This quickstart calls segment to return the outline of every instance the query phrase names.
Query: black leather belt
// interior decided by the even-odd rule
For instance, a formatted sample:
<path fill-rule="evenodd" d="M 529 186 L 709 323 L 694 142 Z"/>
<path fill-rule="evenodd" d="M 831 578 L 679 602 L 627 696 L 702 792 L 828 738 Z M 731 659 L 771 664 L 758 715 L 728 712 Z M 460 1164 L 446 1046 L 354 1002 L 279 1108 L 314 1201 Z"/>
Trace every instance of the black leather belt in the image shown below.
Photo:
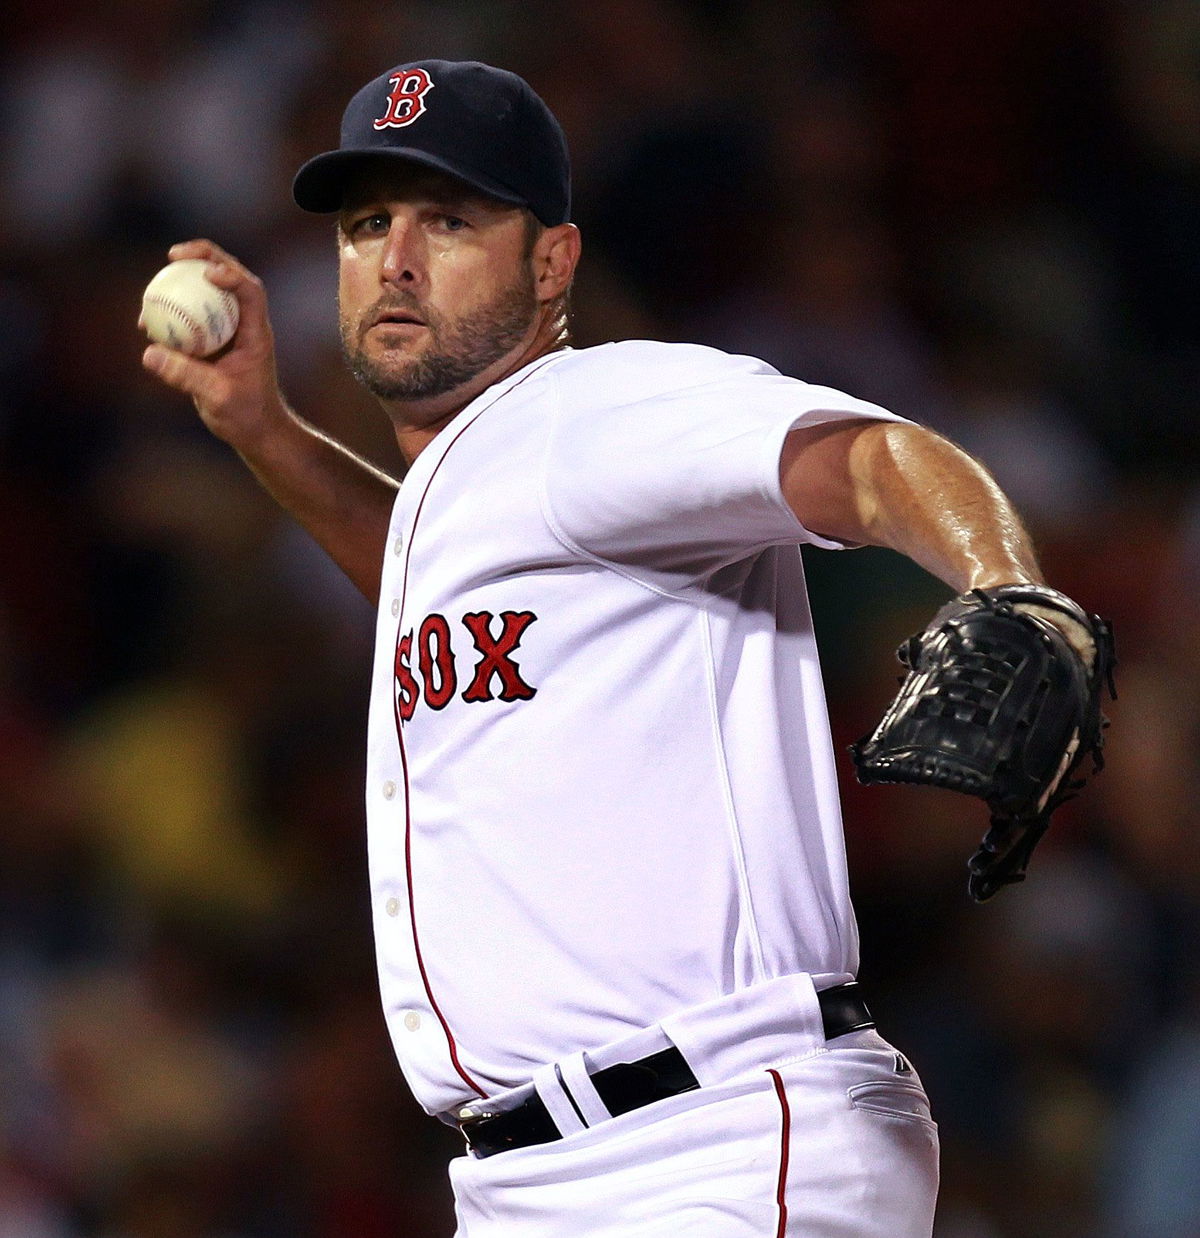
<path fill-rule="evenodd" d="M 634 1062 L 615 1064 L 590 1074 L 591 1083 L 610 1114 L 614 1117 L 700 1086 L 681 1052 L 673 1046 Z M 514 1148 L 553 1141 L 563 1137 L 539 1096 L 535 1093 L 520 1105 L 502 1113 L 471 1118 L 458 1124 L 476 1157 L 485 1157 Z M 826 1040 L 876 1026 L 855 981 L 821 991 L 817 994 Z"/>

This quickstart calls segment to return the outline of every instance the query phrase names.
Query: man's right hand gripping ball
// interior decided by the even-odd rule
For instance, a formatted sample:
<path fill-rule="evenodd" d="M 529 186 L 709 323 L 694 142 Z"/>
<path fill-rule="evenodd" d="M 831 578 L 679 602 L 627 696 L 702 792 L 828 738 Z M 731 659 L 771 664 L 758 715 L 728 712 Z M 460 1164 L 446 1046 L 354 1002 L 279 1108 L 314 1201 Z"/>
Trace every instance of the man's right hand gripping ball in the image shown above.
<path fill-rule="evenodd" d="M 898 694 L 874 731 L 851 748 L 860 783 L 912 783 L 956 790 L 985 800 L 991 812 L 991 826 L 968 865 L 970 895 L 980 903 L 1006 884 L 1022 881 L 1031 855 L 1057 807 L 1082 787 L 1088 775 L 1079 768 L 1090 757 L 1094 774 L 1102 767 L 1103 733 L 1107 723 L 1100 706 L 1104 688 L 1115 698 L 1112 672 L 1115 661 L 1111 626 L 1053 589 L 1033 584 L 970 590 L 944 606 L 925 630 L 909 638 L 897 653 L 908 671 Z"/>

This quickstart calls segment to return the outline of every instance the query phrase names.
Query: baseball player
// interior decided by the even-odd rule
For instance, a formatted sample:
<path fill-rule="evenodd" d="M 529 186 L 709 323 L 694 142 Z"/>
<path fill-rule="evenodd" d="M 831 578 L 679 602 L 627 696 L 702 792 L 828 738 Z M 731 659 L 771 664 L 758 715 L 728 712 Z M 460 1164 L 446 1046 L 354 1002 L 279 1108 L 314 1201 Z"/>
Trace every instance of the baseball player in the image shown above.
<path fill-rule="evenodd" d="M 463 1131 L 467 1151 L 451 1165 L 460 1238 L 805 1235 L 904 1238 L 931 1233 L 937 1177 L 937 1131 L 912 1064 L 880 1036 L 855 978 L 859 950 L 847 879 L 833 754 L 798 546 L 890 545 L 960 589 L 1039 582 L 1033 551 L 1013 510 L 982 467 L 937 435 L 849 395 L 782 376 L 761 362 L 701 347 L 633 341 L 572 349 L 565 311 L 581 243 L 571 220 L 567 147 L 556 119 L 522 79 L 484 64 L 428 60 L 391 69 L 357 93 L 345 111 L 339 148 L 308 161 L 294 180 L 299 205 L 337 217 L 340 323 L 348 364 L 389 416 L 409 470 L 399 485 L 299 418 L 277 389 L 264 289 L 250 272 L 208 240 L 176 245 L 170 257 L 207 259 L 213 280 L 237 295 L 242 324 L 226 352 L 204 361 L 151 345 L 144 366 L 194 401 L 202 417 L 378 606 L 366 787 L 371 891 L 383 1009 L 401 1068 L 423 1108 Z M 1083 647 L 1087 637 L 1062 617 L 1053 621 Z"/>

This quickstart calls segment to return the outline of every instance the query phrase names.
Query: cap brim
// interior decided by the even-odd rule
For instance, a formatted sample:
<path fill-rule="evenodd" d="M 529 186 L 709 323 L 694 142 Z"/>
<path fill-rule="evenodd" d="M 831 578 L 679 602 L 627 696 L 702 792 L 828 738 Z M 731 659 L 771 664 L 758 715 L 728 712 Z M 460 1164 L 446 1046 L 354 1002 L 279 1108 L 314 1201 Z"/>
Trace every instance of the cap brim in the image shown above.
<path fill-rule="evenodd" d="M 302 209 L 315 213 L 332 213 L 341 210 L 346 186 L 359 170 L 373 162 L 398 160 L 417 164 L 444 172 L 489 196 L 514 205 L 527 205 L 525 199 L 500 183 L 425 151 L 407 147 L 377 147 L 326 152 L 311 159 L 300 168 L 293 181 L 293 198 Z"/>

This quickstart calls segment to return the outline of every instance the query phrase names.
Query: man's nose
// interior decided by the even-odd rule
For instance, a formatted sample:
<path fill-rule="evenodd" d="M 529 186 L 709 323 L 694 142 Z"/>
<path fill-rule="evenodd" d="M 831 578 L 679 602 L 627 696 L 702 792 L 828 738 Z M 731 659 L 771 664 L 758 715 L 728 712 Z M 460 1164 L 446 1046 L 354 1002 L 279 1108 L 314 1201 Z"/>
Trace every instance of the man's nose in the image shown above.
<path fill-rule="evenodd" d="M 384 246 L 381 276 L 384 281 L 408 285 L 418 283 L 423 276 L 424 268 L 423 239 L 418 222 L 396 214 L 392 219 Z"/>

